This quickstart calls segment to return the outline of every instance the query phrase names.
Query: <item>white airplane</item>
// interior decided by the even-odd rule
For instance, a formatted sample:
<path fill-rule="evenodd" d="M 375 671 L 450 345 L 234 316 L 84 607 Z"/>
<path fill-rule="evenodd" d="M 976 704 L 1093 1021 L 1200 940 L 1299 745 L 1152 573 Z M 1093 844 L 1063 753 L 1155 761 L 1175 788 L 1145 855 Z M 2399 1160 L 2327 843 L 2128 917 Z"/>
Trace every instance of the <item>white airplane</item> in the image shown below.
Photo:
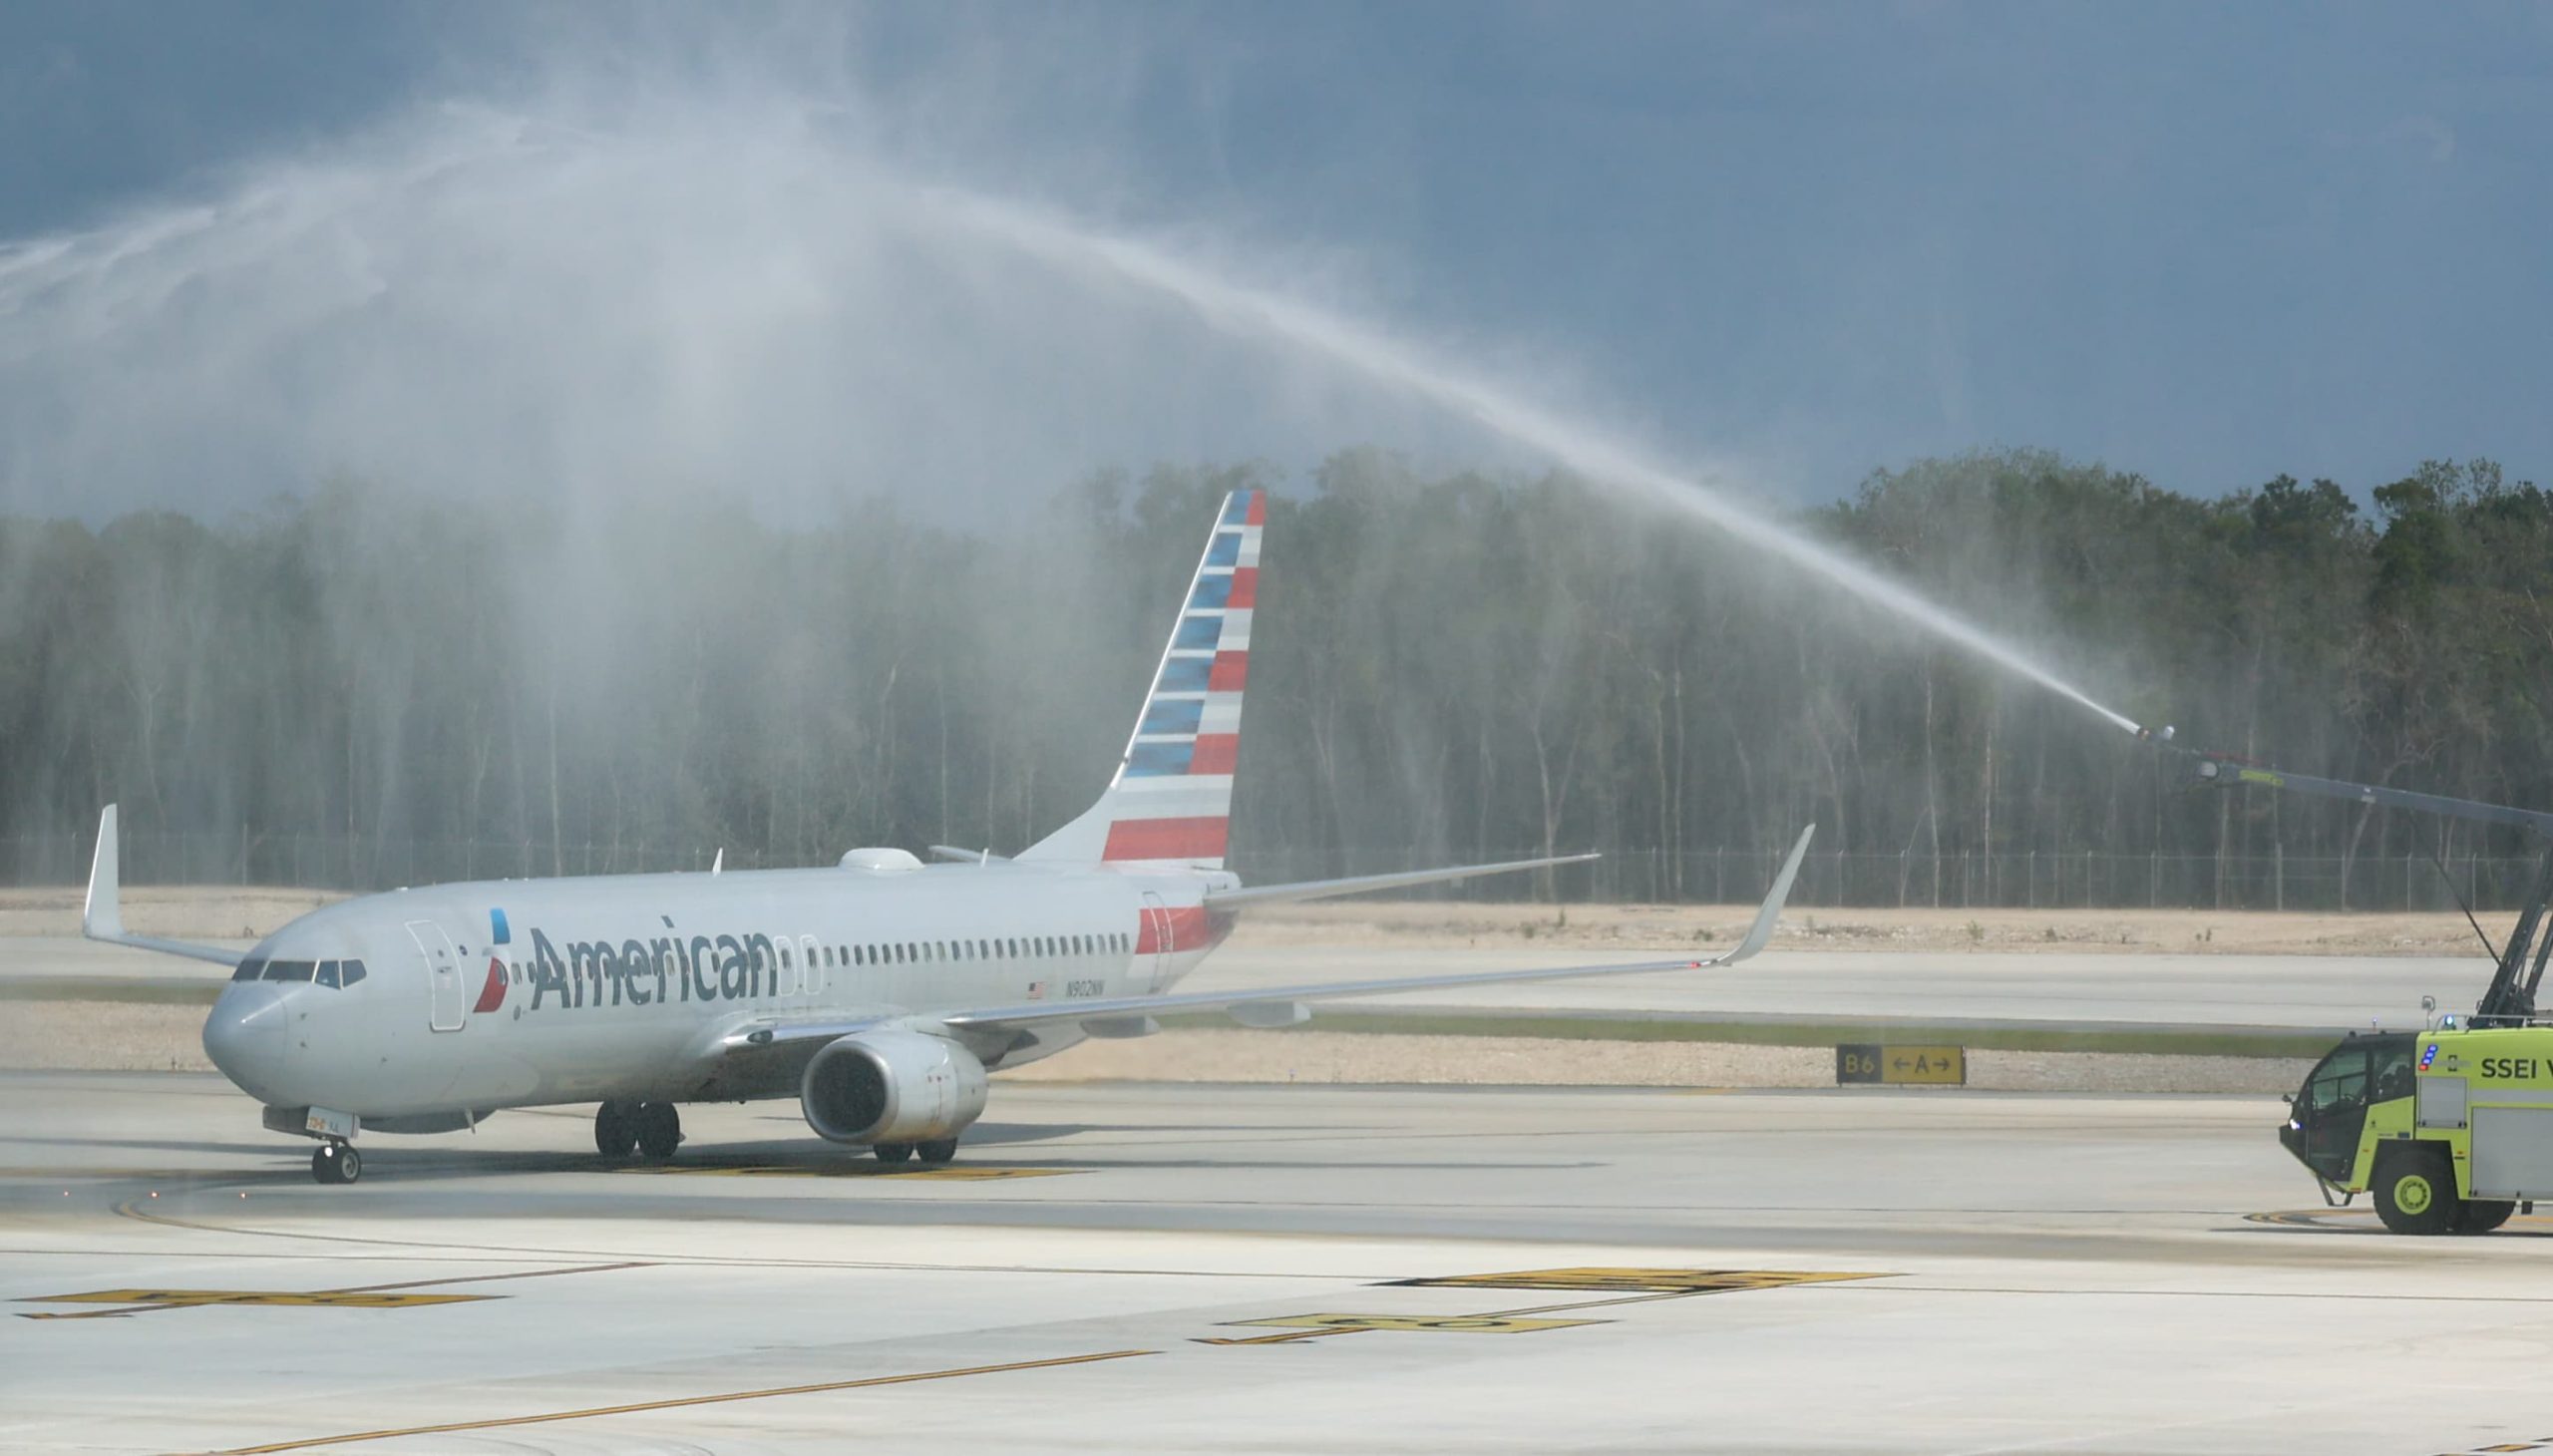
<path fill-rule="evenodd" d="M 201 1032 L 209 1059 L 264 1108 L 265 1127 L 318 1140 L 311 1171 L 322 1184 L 358 1179 L 357 1133 L 437 1133 L 469 1128 L 498 1109 L 598 1101 L 593 1140 L 604 1157 L 670 1158 L 682 1140 L 678 1104 L 797 1096 L 814 1133 L 890 1161 L 946 1162 L 987 1103 L 987 1071 L 1031 1062 L 1088 1038 L 1148 1035 L 1162 1012 L 1219 1009 L 1246 1027 L 1288 1026 L 1308 1019 L 1307 1001 L 1424 989 L 1685 969 L 1737 962 L 1764 948 L 1814 830 L 1802 833 L 1741 944 L 1718 956 L 1195 993 L 1172 993 L 1252 905 L 1342 896 L 1588 860 L 1588 855 L 1251 888 L 1223 868 L 1266 501 L 1250 490 L 1228 497 L 1112 783 L 1091 809 L 1013 859 L 934 847 L 935 866 L 900 849 L 853 849 L 834 868 L 467 883 L 365 896 L 301 915 L 246 952 L 126 932 L 120 916 L 116 807 L 104 809 L 83 923 L 88 937 L 234 967 Z"/>

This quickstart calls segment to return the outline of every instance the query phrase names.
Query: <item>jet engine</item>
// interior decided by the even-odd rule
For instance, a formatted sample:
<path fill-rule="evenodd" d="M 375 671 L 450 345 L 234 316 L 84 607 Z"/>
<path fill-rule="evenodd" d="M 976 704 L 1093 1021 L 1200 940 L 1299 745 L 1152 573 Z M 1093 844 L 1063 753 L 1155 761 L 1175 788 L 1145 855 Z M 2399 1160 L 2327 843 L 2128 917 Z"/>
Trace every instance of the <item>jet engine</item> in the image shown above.
<path fill-rule="evenodd" d="M 817 1134 L 838 1144 L 869 1145 L 953 1139 L 981 1115 L 987 1100 L 987 1076 L 983 1064 L 961 1044 L 917 1031 L 891 1028 L 854 1033 L 827 1044 L 808 1065 L 802 1080 L 802 1107 L 806 1121 Z"/>

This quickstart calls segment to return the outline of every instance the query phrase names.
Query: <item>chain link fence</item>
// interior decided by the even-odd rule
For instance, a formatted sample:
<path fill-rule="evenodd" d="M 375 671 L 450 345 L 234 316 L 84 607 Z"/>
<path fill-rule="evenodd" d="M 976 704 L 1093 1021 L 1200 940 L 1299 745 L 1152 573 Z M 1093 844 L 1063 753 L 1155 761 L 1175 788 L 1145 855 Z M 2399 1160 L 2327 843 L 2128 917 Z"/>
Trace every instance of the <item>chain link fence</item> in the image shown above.
<path fill-rule="evenodd" d="M 2516 857 L 2305 857 L 2074 853 L 1871 854 L 1813 851 L 1792 894 L 1793 905 L 1818 908 L 2184 909 L 2336 910 L 2448 910 L 2460 895 L 2477 910 L 2512 910 L 2523 904 L 2539 871 L 2538 861 Z M 124 883 L 286 886 L 364 892 L 444 882 L 707 870 L 720 847 L 703 843 L 395 839 L 318 835 L 214 836 L 146 832 L 123 835 Z M 1762 898 L 1782 856 L 1770 850 L 1718 849 L 1677 854 L 1634 850 L 1542 875 L 1501 876 L 1409 893 L 1418 897 L 1498 902 L 1547 898 L 1632 903 L 1747 904 Z M 1252 851 L 1242 848 L 1235 864 L 1254 883 L 1311 880 L 1422 867 L 1448 858 L 1380 847 L 1327 852 Z M 0 837 L 0 885 L 79 886 L 86 878 L 95 840 L 89 835 Z M 740 870 L 799 864 L 744 847 L 727 847 L 725 865 Z M 1533 858 L 1538 850 L 1492 851 L 1491 860 Z"/>

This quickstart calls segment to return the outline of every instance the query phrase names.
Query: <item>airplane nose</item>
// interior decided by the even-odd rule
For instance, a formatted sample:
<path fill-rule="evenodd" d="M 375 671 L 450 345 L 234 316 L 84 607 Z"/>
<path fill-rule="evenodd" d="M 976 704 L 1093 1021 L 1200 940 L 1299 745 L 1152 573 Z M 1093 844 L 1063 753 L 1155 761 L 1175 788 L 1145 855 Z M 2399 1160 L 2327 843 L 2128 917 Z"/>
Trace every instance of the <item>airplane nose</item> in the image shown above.
<path fill-rule="evenodd" d="M 202 1045 L 213 1064 L 245 1092 L 271 1102 L 264 1089 L 274 1084 L 286 1043 L 286 1012 L 279 986 L 256 982 L 230 984 L 221 992 L 202 1029 Z"/>

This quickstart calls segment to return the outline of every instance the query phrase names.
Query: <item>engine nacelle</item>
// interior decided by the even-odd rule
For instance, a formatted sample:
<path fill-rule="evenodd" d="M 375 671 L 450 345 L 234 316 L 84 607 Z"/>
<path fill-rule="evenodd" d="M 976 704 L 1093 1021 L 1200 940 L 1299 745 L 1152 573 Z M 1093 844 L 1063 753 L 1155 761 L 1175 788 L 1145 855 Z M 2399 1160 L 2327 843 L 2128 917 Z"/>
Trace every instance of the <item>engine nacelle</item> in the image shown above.
<path fill-rule="evenodd" d="M 823 1138 L 845 1144 L 912 1143 L 953 1138 L 981 1115 L 987 1100 L 987 1076 L 983 1064 L 965 1047 L 945 1038 L 906 1029 L 881 1029 L 850 1034 L 826 1045 L 807 1066 L 802 1082 L 802 1109 L 809 1126 Z"/>

